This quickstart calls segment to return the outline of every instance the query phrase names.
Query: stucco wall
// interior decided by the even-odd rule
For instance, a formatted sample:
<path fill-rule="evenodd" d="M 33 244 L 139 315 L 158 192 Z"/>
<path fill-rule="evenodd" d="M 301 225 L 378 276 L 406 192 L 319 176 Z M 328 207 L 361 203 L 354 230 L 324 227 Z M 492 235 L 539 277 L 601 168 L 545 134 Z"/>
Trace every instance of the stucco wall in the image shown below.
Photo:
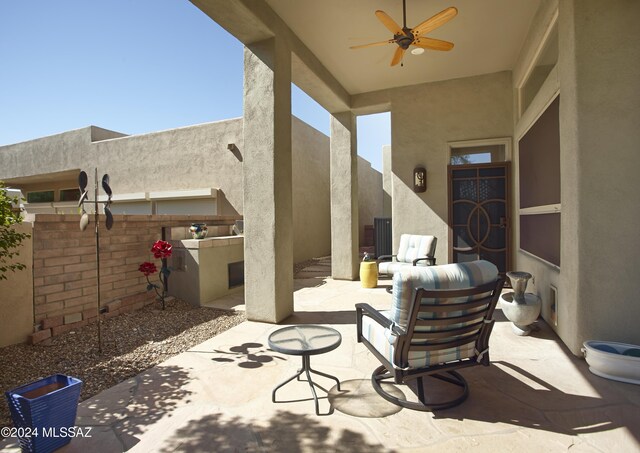
<path fill-rule="evenodd" d="M 588 338 L 640 344 L 640 331 L 636 322 L 640 317 L 640 306 L 637 302 L 638 285 L 636 271 L 640 266 L 640 243 L 637 225 L 640 218 L 640 204 L 636 201 L 640 189 L 638 144 L 640 140 L 640 93 L 638 82 L 640 71 L 640 31 L 636 23 L 640 13 L 640 2 L 617 0 L 603 2 L 596 0 L 568 0 L 560 3 L 559 16 L 560 63 L 559 70 L 561 99 L 560 108 L 560 126 L 562 181 L 562 208 L 561 281 L 563 302 L 571 306 L 567 315 L 576 320 L 576 335 L 562 338 L 574 353 L 578 353 L 582 342 Z"/>
<path fill-rule="evenodd" d="M 640 93 L 637 80 L 640 69 L 639 32 L 632 19 L 640 15 L 640 4 L 632 2 L 567 1 L 545 0 L 542 4 L 533 22 L 514 73 L 514 85 L 518 85 L 554 15 L 558 12 L 559 56 L 557 67 L 550 73 L 530 105 L 515 122 L 515 169 L 518 156 L 517 141 L 535 121 L 554 97 L 560 92 L 561 240 L 561 266 L 559 270 L 523 252 L 516 253 L 516 268 L 532 273 L 536 278 L 531 290 L 540 295 L 543 303 L 542 315 L 550 324 L 549 285 L 558 287 L 558 324 L 555 330 L 573 353 L 579 355 L 582 342 L 591 338 L 640 344 L 640 332 L 635 321 L 640 317 L 640 306 L 635 302 L 637 289 L 632 273 L 640 264 L 640 246 L 635 227 L 640 216 L 640 205 L 634 201 L 640 184 L 634 172 L 640 165 L 640 156 L 635 152 L 640 136 L 637 126 L 640 114 Z"/>
<path fill-rule="evenodd" d="M 329 138 L 325 135 L 293 116 L 292 121 L 292 170 L 293 196 L 292 200 L 293 208 L 294 262 L 300 262 L 315 257 L 326 256 L 331 254 L 329 168 Z"/>
<path fill-rule="evenodd" d="M 392 213 L 392 183 L 391 170 L 392 172 L 391 163 L 391 145 L 386 145 L 382 147 L 383 163 L 383 208 L 382 217 L 391 217 Z"/>
<path fill-rule="evenodd" d="M 13 185 L 28 190 L 71 188 L 76 185 L 75 172 L 83 168 L 89 175 L 89 188 L 93 187 L 93 168 L 98 167 L 99 175 L 109 173 L 114 194 L 119 194 L 214 187 L 219 189 L 216 202 L 219 215 L 234 215 L 243 213 L 243 120 L 239 118 L 134 136 L 129 136 L 93 126 L 0 148 L 0 179 L 11 179 L 48 174 L 49 182 L 38 181 Z M 294 262 L 331 254 L 330 236 L 329 138 L 297 118 L 292 117 L 293 210 L 294 232 Z M 375 173 L 370 167 L 363 174 L 361 190 L 368 195 L 377 192 Z M 377 210 L 366 205 L 361 202 L 361 208 L 367 212 Z M 231 142 L 237 146 L 236 152 L 226 148 Z M 376 197 L 371 196 L 372 202 L 377 204 Z"/>
<path fill-rule="evenodd" d="M 0 147 L 0 181 L 11 178 L 53 173 L 80 168 L 87 168 L 93 157 L 86 152 L 91 140 L 91 127 L 85 128 L 6 146 Z"/>
<path fill-rule="evenodd" d="M 437 263 L 448 263 L 448 195 L 447 182 L 448 142 L 509 136 L 513 136 L 512 84 L 510 71 L 492 74 L 419 85 L 391 90 L 388 94 L 391 104 L 392 139 L 393 249 L 397 249 L 400 235 L 406 233 L 435 235 L 439 240 L 436 252 Z M 418 166 L 427 168 L 427 192 L 419 194 L 413 192 L 413 169 Z"/>
<path fill-rule="evenodd" d="M 365 239 L 364 230 L 365 225 L 374 225 L 374 217 L 381 217 L 383 212 L 383 187 L 382 174 L 373 168 L 367 160 L 359 156 L 358 159 L 358 199 L 359 243 L 362 247 Z"/>
<path fill-rule="evenodd" d="M 243 237 L 229 238 L 229 245 L 225 246 L 214 246 L 201 250 L 199 258 L 200 274 L 200 303 L 210 302 L 226 294 L 238 292 L 242 294 L 244 290 L 244 285 L 229 289 L 228 284 L 229 280 L 228 263 L 235 263 L 243 261 Z M 212 278 L 212 276 L 217 276 L 217 278 Z"/>
<path fill-rule="evenodd" d="M 5 280 L 0 280 L 0 347 L 18 343 L 25 342 L 33 330 L 33 271 L 32 260 L 33 244 L 31 239 L 25 239 L 19 249 L 19 254 L 13 261 L 26 265 L 25 269 L 14 272 L 8 272 Z M 24 222 L 20 225 L 14 225 L 15 231 L 32 234 L 33 224 Z"/>
<path fill-rule="evenodd" d="M 172 190 L 182 190 L 213 187 L 220 188 L 219 215 L 234 215 L 242 212 L 242 161 L 226 147 L 234 142 L 242 154 L 242 118 L 229 120 L 97 142 L 93 144 L 91 150 L 100 174 L 107 171 L 111 178 L 111 186 L 115 194 Z"/>

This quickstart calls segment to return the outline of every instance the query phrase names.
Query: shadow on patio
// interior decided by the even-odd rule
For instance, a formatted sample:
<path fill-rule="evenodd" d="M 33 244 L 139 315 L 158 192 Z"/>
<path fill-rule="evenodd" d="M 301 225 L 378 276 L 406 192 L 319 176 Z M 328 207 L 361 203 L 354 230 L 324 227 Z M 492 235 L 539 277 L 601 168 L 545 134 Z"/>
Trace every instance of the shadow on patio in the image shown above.
<path fill-rule="evenodd" d="M 356 343 L 354 303 L 367 302 L 382 310 L 390 305 L 391 297 L 382 287 L 365 289 L 357 282 L 323 280 L 322 285 L 303 286 L 295 292 L 296 313 L 282 324 L 315 323 L 333 326 L 343 337 L 338 349 L 311 358 L 312 367 L 340 378 L 342 391 L 337 391 L 333 382 L 319 377 L 318 383 L 330 392 L 319 391 L 321 412 L 332 415 L 315 417 L 308 383 L 294 380 L 278 393 L 287 402 L 271 403 L 271 390 L 300 367 L 300 358 L 270 351 L 266 339 L 278 326 L 247 321 L 79 405 L 78 426 L 93 426 L 92 439 L 74 439 L 64 451 L 267 451 L 346 451 L 353 452 L 415 450 L 461 451 L 475 448 L 502 451 L 562 451 L 577 447 L 586 451 L 637 451 L 640 444 L 640 386 L 610 381 L 590 374 L 585 361 L 572 356 L 547 325 L 539 321 L 539 329 L 528 337 L 515 337 L 499 310 L 491 341 L 492 366 L 461 370 L 471 387 L 468 400 L 456 408 L 430 413 L 402 410 L 378 396 L 370 385 L 370 375 L 379 362 L 361 345 Z M 415 399 L 415 389 L 397 387 L 396 391 Z M 429 392 L 437 388 L 431 379 L 424 380 Z"/>
<path fill-rule="evenodd" d="M 366 434 L 345 428 L 336 431 L 320 422 L 314 415 L 302 415 L 287 411 L 277 411 L 270 419 L 260 424 L 249 422 L 244 418 L 238 416 L 230 418 L 220 414 L 213 414 L 205 416 L 176 431 L 160 451 L 164 452 L 185 451 L 258 451 L 303 452 L 308 451 L 323 452 L 327 451 L 338 452 L 366 453 L 374 451 L 391 451 L 376 443 L 371 443 Z"/>

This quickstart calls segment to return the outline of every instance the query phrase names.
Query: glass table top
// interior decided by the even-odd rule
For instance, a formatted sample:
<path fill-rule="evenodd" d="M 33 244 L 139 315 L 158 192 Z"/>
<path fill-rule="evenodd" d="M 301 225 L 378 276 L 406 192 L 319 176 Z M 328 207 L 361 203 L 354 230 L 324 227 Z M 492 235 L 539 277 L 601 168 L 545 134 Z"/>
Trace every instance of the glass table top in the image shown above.
<path fill-rule="evenodd" d="M 290 326 L 279 329 L 270 334 L 268 341 L 270 348 L 278 352 L 293 355 L 312 355 L 324 353 L 332 350 L 338 347 L 341 342 L 341 334 L 336 330 L 329 327 L 313 325 L 301 325 L 299 326 Z"/>

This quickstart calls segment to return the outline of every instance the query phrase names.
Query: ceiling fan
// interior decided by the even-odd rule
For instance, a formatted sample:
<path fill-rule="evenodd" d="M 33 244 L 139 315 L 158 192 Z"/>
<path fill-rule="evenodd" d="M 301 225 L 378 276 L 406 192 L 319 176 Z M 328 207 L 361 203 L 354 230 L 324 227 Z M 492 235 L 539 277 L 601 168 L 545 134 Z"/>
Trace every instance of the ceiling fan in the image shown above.
<path fill-rule="evenodd" d="M 457 15 L 458 11 L 455 7 L 449 7 L 411 29 L 406 26 L 406 0 L 403 0 L 403 27 L 400 27 L 388 14 L 381 10 L 377 10 L 375 14 L 385 27 L 393 33 L 393 38 L 385 41 L 349 47 L 352 49 L 358 49 L 395 43 L 398 47 L 395 52 L 391 61 L 391 66 L 394 66 L 401 62 L 407 49 L 412 45 L 418 48 L 444 51 L 448 51 L 455 47 L 453 43 L 437 39 L 424 37 L 424 35 L 443 25 L 452 19 Z"/>

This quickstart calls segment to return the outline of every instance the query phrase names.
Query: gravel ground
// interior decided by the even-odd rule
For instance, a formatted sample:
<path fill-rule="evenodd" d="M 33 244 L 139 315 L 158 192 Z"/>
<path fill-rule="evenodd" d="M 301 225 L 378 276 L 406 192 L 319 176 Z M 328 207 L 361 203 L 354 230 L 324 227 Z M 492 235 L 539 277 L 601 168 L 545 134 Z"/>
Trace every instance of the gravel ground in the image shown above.
<path fill-rule="evenodd" d="M 167 303 L 166 311 L 159 310 L 158 304 L 150 305 L 138 311 L 118 316 L 102 322 L 103 352 L 99 354 L 97 346 L 97 324 L 90 325 L 52 339 L 48 345 L 32 345 L 21 344 L 0 348 L 0 391 L 6 391 L 49 375 L 59 373 L 77 377 L 83 381 L 81 400 L 86 399 L 206 340 L 244 321 L 246 314 L 193 306 L 186 302 L 174 300 Z M 11 426 L 11 420 L 5 398 L 0 406 L 0 426 Z"/>

